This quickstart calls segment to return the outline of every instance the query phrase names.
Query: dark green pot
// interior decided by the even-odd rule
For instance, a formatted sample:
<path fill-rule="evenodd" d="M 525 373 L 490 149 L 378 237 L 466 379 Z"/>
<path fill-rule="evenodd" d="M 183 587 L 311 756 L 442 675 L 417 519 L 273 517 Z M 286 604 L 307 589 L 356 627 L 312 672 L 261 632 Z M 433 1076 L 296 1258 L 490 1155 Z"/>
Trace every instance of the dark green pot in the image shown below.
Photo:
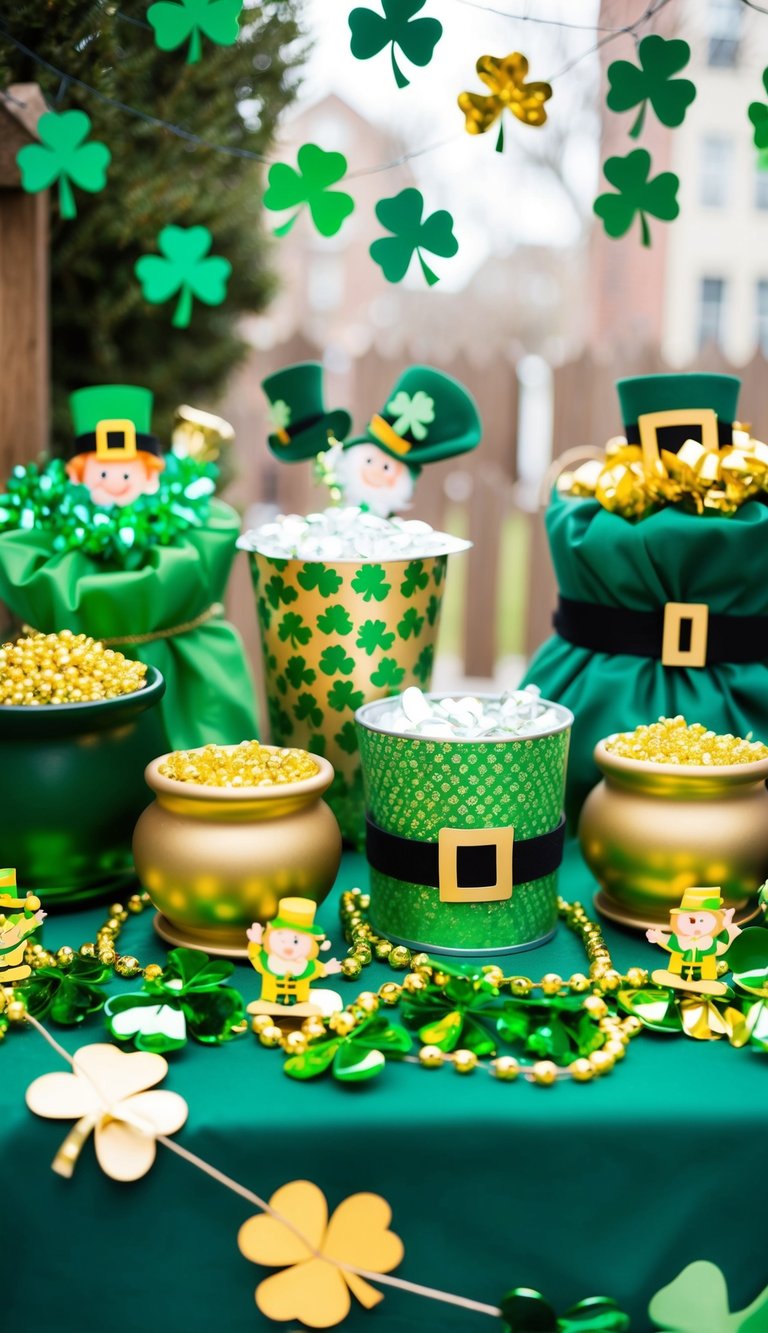
<path fill-rule="evenodd" d="M 148 666 L 146 686 L 135 693 L 106 701 L 42 706 L 0 706 L 0 845 L 4 864 L 16 867 L 19 888 L 39 894 L 46 908 L 114 895 L 134 877 L 130 843 L 136 819 L 152 798 L 143 778 L 145 766 L 168 747 L 157 706 L 166 689 L 164 679 L 156 669 Z"/>

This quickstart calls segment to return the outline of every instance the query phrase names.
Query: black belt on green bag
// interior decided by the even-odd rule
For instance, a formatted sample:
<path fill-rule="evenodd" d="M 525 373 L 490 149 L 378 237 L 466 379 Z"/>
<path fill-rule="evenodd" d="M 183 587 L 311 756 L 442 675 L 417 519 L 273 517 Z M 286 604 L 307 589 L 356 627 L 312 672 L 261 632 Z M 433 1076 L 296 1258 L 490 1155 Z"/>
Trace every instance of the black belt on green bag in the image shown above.
<path fill-rule="evenodd" d="M 607 654 L 625 654 L 656 659 L 669 667 L 701 668 L 720 663 L 743 664 L 768 661 L 768 616 L 738 616 L 711 612 L 707 604 L 670 602 L 656 611 L 638 611 L 560 597 L 553 619 L 554 628 L 563 639 L 579 647 Z"/>

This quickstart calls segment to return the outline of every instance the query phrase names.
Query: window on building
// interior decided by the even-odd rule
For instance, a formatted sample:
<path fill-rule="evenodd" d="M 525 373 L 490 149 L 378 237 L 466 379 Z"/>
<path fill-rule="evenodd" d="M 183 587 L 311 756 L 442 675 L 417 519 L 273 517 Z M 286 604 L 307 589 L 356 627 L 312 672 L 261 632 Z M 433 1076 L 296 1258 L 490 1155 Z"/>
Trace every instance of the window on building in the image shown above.
<path fill-rule="evenodd" d="M 743 7 L 741 0 L 708 0 L 707 28 L 708 34 L 708 63 L 710 67 L 731 68 L 737 64 L 742 33 Z"/>
<path fill-rule="evenodd" d="M 724 279 L 717 277 L 703 277 L 700 282 L 699 309 L 699 348 L 709 343 L 720 344 L 721 340 L 726 285 Z"/>
<path fill-rule="evenodd" d="M 761 351 L 768 354 L 768 279 L 761 279 L 757 282 L 755 291 L 756 303 L 756 342 Z"/>
<path fill-rule="evenodd" d="M 720 135 L 707 135 L 701 140 L 699 190 L 700 205 L 707 207 L 720 208 L 726 205 L 730 193 L 733 156 L 733 145 L 731 139 Z"/>
<path fill-rule="evenodd" d="M 768 169 L 759 169 L 755 172 L 754 195 L 754 203 L 756 208 L 760 210 L 768 210 Z"/>

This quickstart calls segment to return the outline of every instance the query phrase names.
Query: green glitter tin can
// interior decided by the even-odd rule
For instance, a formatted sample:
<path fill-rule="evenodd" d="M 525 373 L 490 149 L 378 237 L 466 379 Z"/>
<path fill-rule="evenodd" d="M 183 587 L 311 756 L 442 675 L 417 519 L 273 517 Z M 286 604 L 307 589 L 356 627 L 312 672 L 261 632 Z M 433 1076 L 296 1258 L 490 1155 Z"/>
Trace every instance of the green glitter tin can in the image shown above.
<path fill-rule="evenodd" d="M 442 954 L 469 955 L 508 953 L 541 945 L 552 937 L 557 923 L 557 880 L 564 839 L 563 800 L 572 715 L 567 708 L 549 702 L 559 721 L 545 733 L 485 740 L 414 737 L 387 730 L 381 723 L 392 699 L 365 704 L 356 713 L 367 810 L 367 851 L 371 872 L 371 916 L 375 929 L 397 943 Z"/>

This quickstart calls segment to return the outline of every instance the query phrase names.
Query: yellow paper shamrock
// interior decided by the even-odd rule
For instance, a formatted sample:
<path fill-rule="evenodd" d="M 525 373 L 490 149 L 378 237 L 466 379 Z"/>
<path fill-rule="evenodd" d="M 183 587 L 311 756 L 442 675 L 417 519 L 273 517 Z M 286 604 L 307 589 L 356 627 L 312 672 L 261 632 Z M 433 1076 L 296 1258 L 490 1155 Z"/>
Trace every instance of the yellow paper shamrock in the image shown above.
<path fill-rule="evenodd" d="M 297 1319 L 311 1328 L 329 1328 L 341 1323 L 351 1308 L 350 1291 L 366 1309 L 382 1300 L 382 1293 L 356 1274 L 342 1269 L 327 1259 L 375 1273 L 388 1273 L 400 1263 L 404 1252 L 401 1240 L 388 1229 L 392 1211 L 384 1198 L 364 1192 L 350 1196 L 339 1205 L 329 1220 L 327 1202 L 321 1190 L 309 1181 L 294 1181 L 282 1187 L 270 1198 L 270 1206 L 287 1221 L 265 1214 L 249 1218 L 238 1232 L 238 1246 L 245 1257 L 253 1262 L 284 1270 L 261 1281 L 254 1294 L 259 1311 L 276 1322 Z"/>
<path fill-rule="evenodd" d="M 525 82 L 529 67 L 527 58 L 518 51 L 499 59 L 488 55 L 479 57 L 476 65 L 477 75 L 491 90 L 491 96 L 462 91 L 458 97 L 458 105 L 465 115 L 467 132 L 471 134 L 484 134 L 496 121 L 500 120 L 496 151 L 502 151 L 504 140 L 503 123 L 500 119 L 506 108 L 525 125 L 542 126 L 548 118 L 544 104 L 552 95 L 552 87 L 546 82 Z"/>
<path fill-rule="evenodd" d="M 35 1114 L 52 1119 L 76 1119 L 76 1123 L 59 1149 L 53 1163 L 53 1171 L 70 1178 L 85 1141 L 93 1130 L 97 1160 L 105 1174 L 115 1180 L 132 1181 L 146 1175 L 156 1158 L 156 1135 L 168 1135 L 180 1129 L 187 1119 L 188 1107 L 181 1095 L 168 1091 L 146 1091 L 164 1079 L 168 1069 L 167 1061 L 159 1055 L 141 1052 L 127 1054 L 112 1045 L 99 1043 L 80 1048 L 75 1054 L 73 1073 L 57 1072 L 43 1075 L 32 1082 L 26 1092 L 27 1105 Z"/>

